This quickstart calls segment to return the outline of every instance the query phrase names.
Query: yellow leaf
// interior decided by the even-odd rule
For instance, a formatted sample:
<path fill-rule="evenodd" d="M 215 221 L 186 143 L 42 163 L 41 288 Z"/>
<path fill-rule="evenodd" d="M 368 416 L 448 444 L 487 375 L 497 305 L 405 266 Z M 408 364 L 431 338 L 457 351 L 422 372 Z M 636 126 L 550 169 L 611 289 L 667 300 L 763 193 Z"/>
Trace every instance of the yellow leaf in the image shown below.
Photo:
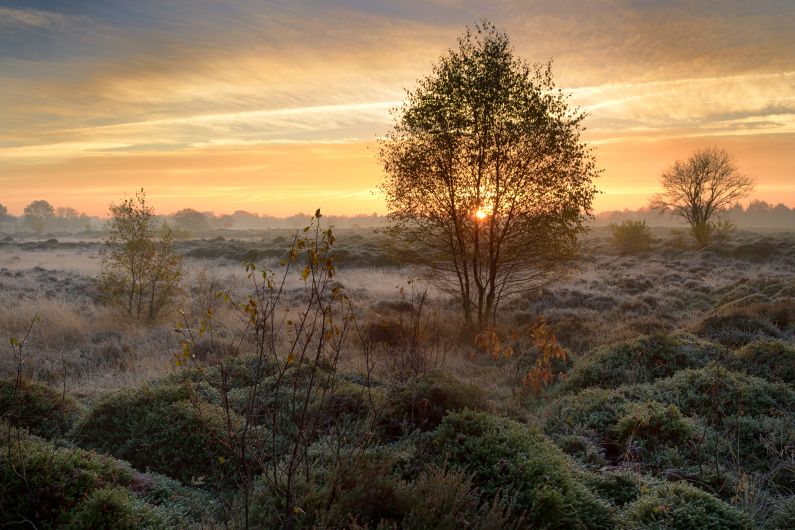
<path fill-rule="evenodd" d="M 218 456 L 218 460 L 219 464 L 223 465 L 225 462 L 225 458 L 222 456 Z"/>
<path fill-rule="evenodd" d="M 294 362 L 295 358 L 294 354 L 290 353 L 287 357 L 287 364 L 291 364 Z"/>
<path fill-rule="evenodd" d="M 302 280 L 306 280 L 311 272 L 310 266 L 308 264 L 303 271 L 301 275 Z"/>

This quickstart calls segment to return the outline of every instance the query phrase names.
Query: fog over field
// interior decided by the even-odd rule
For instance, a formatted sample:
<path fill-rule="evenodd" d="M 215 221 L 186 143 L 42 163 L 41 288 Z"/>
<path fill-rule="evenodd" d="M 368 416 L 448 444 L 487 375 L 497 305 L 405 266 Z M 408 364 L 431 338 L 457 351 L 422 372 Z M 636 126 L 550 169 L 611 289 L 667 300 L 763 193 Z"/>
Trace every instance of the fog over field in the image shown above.
<path fill-rule="evenodd" d="M 0 528 L 62 529 L 639 530 L 789 530 L 795 528 L 795 86 L 795 8 L 784 2 L 605 2 L 496 0 L 487 5 L 456 1 L 237 1 L 0 0 L 0 471 Z"/>

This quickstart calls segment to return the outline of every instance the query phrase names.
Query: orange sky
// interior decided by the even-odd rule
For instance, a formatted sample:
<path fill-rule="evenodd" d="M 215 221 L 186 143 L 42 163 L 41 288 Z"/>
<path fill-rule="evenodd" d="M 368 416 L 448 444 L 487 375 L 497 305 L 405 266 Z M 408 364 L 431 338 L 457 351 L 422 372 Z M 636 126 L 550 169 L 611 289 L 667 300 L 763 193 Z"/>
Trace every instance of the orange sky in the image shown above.
<path fill-rule="evenodd" d="M 697 2 L 646 3 L 630 2 L 497 2 L 487 8 L 463 1 L 395 2 L 366 1 L 218 2 L 190 0 L 124 2 L 58 1 L 0 2 L 0 202 L 17 215 L 30 200 L 39 199 L 103 216 L 109 203 L 144 186 L 153 205 L 163 214 L 185 207 L 222 213 L 242 209 L 272 215 L 286 215 L 319 207 L 332 214 L 384 213 L 384 204 L 374 191 L 381 177 L 374 140 L 390 129 L 389 111 L 463 31 L 465 26 L 486 15 L 511 35 L 517 54 L 532 62 L 553 59 L 556 78 L 575 104 L 588 111 L 586 139 L 594 146 L 602 170 L 597 210 L 641 207 L 655 190 L 659 173 L 672 162 L 707 144 L 723 147 L 735 155 L 741 169 L 759 180 L 754 198 L 795 205 L 795 7 L 776 2 L 724 2 L 719 13 Z"/>

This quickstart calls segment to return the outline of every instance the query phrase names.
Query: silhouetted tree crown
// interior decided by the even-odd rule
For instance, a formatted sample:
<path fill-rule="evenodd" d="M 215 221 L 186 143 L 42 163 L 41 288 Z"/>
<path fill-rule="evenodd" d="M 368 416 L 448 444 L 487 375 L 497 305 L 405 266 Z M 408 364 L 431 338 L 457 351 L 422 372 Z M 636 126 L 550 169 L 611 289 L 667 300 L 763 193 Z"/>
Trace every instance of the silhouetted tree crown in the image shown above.
<path fill-rule="evenodd" d="M 568 107 L 566 96 L 555 87 L 550 64 L 530 65 L 515 56 L 507 35 L 484 20 L 459 38 L 458 47 L 442 56 L 430 75 L 420 80 L 396 114 L 394 127 L 382 142 L 380 156 L 386 173 L 381 188 L 387 199 L 393 231 L 413 246 L 409 257 L 429 266 L 442 287 L 459 296 L 466 321 L 474 327 L 482 327 L 495 317 L 500 298 L 527 290 L 550 278 L 575 252 L 577 234 L 583 231 L 596 191 L 593 181 L 598 175 L 594 159 L 581 137 L 583 113 Z"/>
<path fill-rule="evenodd" d="M 660 180 L 664 191 L 653 196 L 650 207 L 681 216 L 689 223 L 693 236 L 699 245 L 703 247 L 709 243 L 712 230 L 711 220 L 734 205 L 737 200 L 748 196 L 754 190 L 754 179 L 740 172 L 733 157 L 725 150 L 714 147 L 709 147 L 697 151 L 686 160 L 678 160 L 662 174 Z"/>

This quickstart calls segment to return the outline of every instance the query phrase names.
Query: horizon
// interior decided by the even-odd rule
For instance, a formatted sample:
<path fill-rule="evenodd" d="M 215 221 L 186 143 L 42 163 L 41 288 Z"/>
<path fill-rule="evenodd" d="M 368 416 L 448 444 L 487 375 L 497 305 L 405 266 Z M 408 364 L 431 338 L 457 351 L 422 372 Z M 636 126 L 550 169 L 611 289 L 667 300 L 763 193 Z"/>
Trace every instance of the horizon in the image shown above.
<path fill-rule="evenodd" d="M 597 182 L 596 213 L 647 206 L 662 170 L 701 147 L 716 145 L 732 153 L 741 171 L 758 178 L 752 199 L 795 205 L 795 46 L 795 6 L 772 2 L 724 4 L 720 13 L 685 2 L 665 6 L 614 2 L 607 11 L 598 3 L 540 2 L 530 8 L 510 0 L 491 7 L 473 7 L 465 2 L 341 2 L 333 6 L 314 1 L 220 4 L 207 1 L 148 2 L 0 1 L 0 111 L 4 125 L 0 134 L 0 201 L 16 216 L 32 200 L 41 199 L 95 216 L 105 216 L 108 205 L 143 187 L 156 212 L 173 212 L 181 208 L 218 212 L 243 210 L 281 217 L 318 207 L 332 215 L 386 214 L 385 202 L 374 192 L 382 177 L 375 141 L 390 130 L 389 109 L 400 106 L 405 89 L 411 90 L 468 27 L 484 16 L 508 33 L 518 56 L 529 63 L 552 60 L 556 84 L 571 95 L 570 103 L 587 112 L 585 138 L 595 150 L 597 163 L 604 172 Z"/>

